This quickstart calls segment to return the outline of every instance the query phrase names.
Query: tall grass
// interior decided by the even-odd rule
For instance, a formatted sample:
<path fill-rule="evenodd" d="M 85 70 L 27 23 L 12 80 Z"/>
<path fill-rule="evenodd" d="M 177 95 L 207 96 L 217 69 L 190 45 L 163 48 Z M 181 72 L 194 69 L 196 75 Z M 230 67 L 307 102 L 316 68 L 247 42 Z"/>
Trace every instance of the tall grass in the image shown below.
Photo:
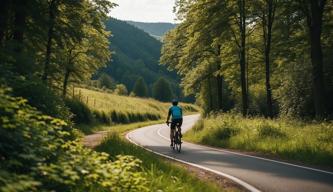
<path fill-rule="evenodd" d="M 277 119 L 271 120 L 257 117 L 249 118 L 244 118 L 238 115 L 228 114 L 220 114 L 218 115 L 213 115 L 198 122 L 191 131 L 185 134 L 185 139 L 194 142 L 220 147 L 259 152 L 271 156 L 276 156 L 285 159 L 295 160 L 306 163 L 333 167 L 333 122 L 308 122 L 297 120 Z"/>
<path fill-rule="evenodd" d="M 170 106 L 170 104 L 161 102 L 151 99 L 140 98 L 136 97 L 122 96 L 106 92 L 102 92 L 81 88 L 75 88 L 74 93 L 75 97 L 78 98 L 88 106 L 91 110 L 95 111 L 95 116 L 103 122 L 106 123 L 114 122 L 115 123 L 128 123 L 145 121 L 150 120 L 157 120 L 165 117 Z M 185 114 L 199 112 L 199 108 L 197 106 L 190 104 L 183 104 L 182 102 L 181 106 L 183 107 Z"/>
<path fill-rule="evenodd" d="M 199 192 L 208 192 L 221 191 L 215 184 L 209 182 L 205 182 L 200 180 L 194 176 L 188 173 L 185 169 L 178 167 L 174 166 L 171 162 L 164 160 L 160 157 L 147 151 L 128 142 L 122 139 L 115 133 L 109 135 L 101 145 L 97 147 L 97 151 L 104 152 L 108 153 L 113 159 L 118 155 L 132 155 L 141 160 L 143 169 L 149 182 L 149 191 L 160 191 L 169 192 L 183 191 L 190 192 L 194 191 Z M 222 191 L 237 191 L 237 189 L 233 188 L 229 188 Z"/>

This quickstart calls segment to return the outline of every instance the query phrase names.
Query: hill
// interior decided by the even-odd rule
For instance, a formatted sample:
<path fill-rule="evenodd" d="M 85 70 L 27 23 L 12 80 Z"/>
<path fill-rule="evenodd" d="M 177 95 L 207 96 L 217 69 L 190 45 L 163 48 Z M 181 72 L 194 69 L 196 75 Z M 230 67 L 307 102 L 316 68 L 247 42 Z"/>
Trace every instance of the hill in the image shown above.
<path fill-rule="evenodd" d="M 125 21 L 128 23 L 148 33 L 152 36 L 158 39 L 161 39 L 164 34 L 168 31 L 176 27 L 178 25 L 171 23 L 166 23 L 162 22 L 154 23 L 138 22 L 134 21 Z"/>
<path fill-rule="evenodd" d="M 150 120 L 165 119 L 167 114 L 168 108 L 170 107 L 170 103 L 166 103 L 151 99 L 135 97 L 123 96 L 98 90 L 92 90 L 84 88 L 75 88 L 75 98 L 79 98 L 83 102 L 90 108 L 90 110 L 98 112 L 110 119 L 113 122 L 120 123 L 124 123 L 144 121 Z M 183 109 L 185 114 L 197 113 L 201 110 L 198 107 L 192 104 L 180 103 Z M 118 120 L 127 120 L 123 122 Z"/>
<path fill-rule="evenodd" d="M 112 18 L 110 18 L 106 23 L 107 30 L 112 31 L 112 35 L 110 38 L 111 43 L 110 48 L 113 52 L 112 59 L 108 64 L 106 68 L 103 69 L 99 72 L 104 72 L 114 78 L 117 82 L 125 84 L 127 88 L 131 91 L 135 82 L 139 77 L 143 77 L 150 89 L 152 85 L 159 77 L 165 77 L 171 84 L 174 93 L 179 94 L 179 79 L 175 73 L 170 72 L 163 66 L 159 65 L 160 52 L 161 48 L 161 42 L 152 37 L 147 33 L 131 25 L 124 21 L 122 21 Z"/>

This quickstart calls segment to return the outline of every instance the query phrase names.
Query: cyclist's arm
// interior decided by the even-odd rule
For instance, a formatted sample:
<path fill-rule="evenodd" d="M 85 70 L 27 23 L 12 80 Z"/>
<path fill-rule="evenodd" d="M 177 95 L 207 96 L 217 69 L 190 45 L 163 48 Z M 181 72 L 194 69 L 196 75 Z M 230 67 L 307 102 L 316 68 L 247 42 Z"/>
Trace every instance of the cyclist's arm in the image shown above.
<path fill-rule="evenodd" d="M 170 108 L 168 114 L 167 119 L 167 121 L 168 123 L 171 115 L 171 110 Z"/>

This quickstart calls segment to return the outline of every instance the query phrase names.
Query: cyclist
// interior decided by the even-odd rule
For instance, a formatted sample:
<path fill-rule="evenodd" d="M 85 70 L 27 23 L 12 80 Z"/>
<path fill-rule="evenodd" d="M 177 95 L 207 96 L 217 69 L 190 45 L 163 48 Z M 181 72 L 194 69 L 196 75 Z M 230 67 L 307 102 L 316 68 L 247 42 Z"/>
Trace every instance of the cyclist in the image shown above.
<path fill-rule="evenodd" d="M 180 134 L 180 137 L 182 137 L 181 132 L 181 126 L 183 121 L 183 117 L 182 108 L 178 106 L 178 100 L 174 99 L 172 101 L 172 105 L 169 109 L 169 110 L 166 123 L 167 123 L 168 126 L 170 122 L 169 123 L 170 116 L 172 116 L 171 120 L 171 124 L 170 137 L 171 143 L 170 145 L 172 148 L 173 144 L 173 136 L 175 133 L 175 129 L 177 126 Z"/>

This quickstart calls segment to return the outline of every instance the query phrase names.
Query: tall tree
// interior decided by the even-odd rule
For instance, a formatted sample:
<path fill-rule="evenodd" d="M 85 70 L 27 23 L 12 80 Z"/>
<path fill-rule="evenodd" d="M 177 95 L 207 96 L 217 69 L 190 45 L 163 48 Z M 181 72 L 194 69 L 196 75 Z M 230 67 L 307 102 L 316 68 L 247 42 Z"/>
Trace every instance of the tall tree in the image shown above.
<path fill-rule="evenodd" d="M 165 78 L 161 77 L 153 84 L 152 90 L 152 94 L 155 99 L 166 102 L 171 100 L 173 96 L 172 90 L 170 84 Z"/>
<path fill-rule="evenodd" d="M 58 7 L 60 3 L 60 0 L 49 0 L 48 3 L 48 17 L 47 38 L 45 54 L 44 70 L 42 75 L 42 79 L 46 84 L 48 79 L 49 73 L 49 68 L 51 56 L 53 40 L 54 36 L 54 29 L 58 12 Z"/>
<path fill-rule="evenodd" d="M 326 93 L 324 84 L 323 65 L 322 42 L 321 44 L 322 26 L 324 9 L 326 4 L 326 0 L 302 0 L 303 11 L 306 16 L 307 21 L 308 31 L 311 53 L 312 72 L 313 80 L 313 90 L 315 110 L 317 117 L 323 117 L 326 113 Z"/>
<path fill-rule="evenodd" d="M 263 36 L 263 48 L 264 52 L 265 74 L 265 78 L 266 94 L 267 112 L 267 116 L 271 118 L 273 117 L 272 95 L 272 89 L 270 80 L 271 74 L 271 53 L 272 33 L 272 29 L 274 21 L 277 1 L 275 0 L 262 0 L 264 1 L 259 1 L 259 7 L 260 12 L 261 12 L 259 16 L 261 21 L 262 32 Z"/>
<path fill-rule="evenodd" d="M 139 77 L 136 81 L 135 83 L 132 91 L 135 96 L 142 97 L 148 97 L 149 93 L 148 92 L 148 87 L 146 83 L 142 77 Z"/>
<path fill-rule="evenodd" d="M 241 84 L 242 96 L 242 112 L 243 116 L 247 116 L 248 104 L 248 94 L 246 78 L 246 17 L 245 0 L 238 0 L 237 3 L 239 11 L 239 16 L 238 20 L 240 39 L 239 47 L 239 51 L 240 73 Z"/>

